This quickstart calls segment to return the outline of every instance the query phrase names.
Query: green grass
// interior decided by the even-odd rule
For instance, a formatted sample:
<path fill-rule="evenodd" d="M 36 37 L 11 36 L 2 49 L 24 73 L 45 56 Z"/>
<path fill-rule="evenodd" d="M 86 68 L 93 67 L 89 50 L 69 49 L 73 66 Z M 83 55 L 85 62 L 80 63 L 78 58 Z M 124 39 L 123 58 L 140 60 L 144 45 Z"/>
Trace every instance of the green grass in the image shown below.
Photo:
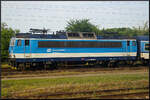
<path fill-rule="evenodd" d="M 1 68 L 11 68 L 13 66 L 8 65 L 8 63 L 2 63 L 1 66 Z"/>
<path fill-rule="evenodd" d="M 2 80 L 1 86 L 2 90 L 2 97 L 4 98 L 16 96 L 21 95 L 25 95 L 42 93 L 47 92 L 51 93 L 60 92 L 68 92 L 90 90 L 104 89 L 113 88 L 120 88 L 127 87 L 125 88 L 131 87 L 135 87 L 139 86 L 141 87 L 148 86 L 149 82 L 148 81 L 149 77 L 148 73 L 144 74 L 146 73 L 141 74 L 126 74 L 114 75 L 116 74 L 108 75 L 95 76 L 79 77 L 58 78 L 48 79 L 50 78 L 42 79 L 29 79 L 11 80 Z"/>
<path fill-rule="evenodd" d="M 62 78 L 58 78 L 48 79 L 50 78 L 42 79 L 29 79 L 13 80 L 2 80 L 2 87 L 8 87 L 8 88 L 13 86 L 17 86 L 18 88 L 18 84 L 20 86 L 30 86 L 34 85 L 38 86 L 43 85 L 43 86 L 47 85 L 51 84 L 49 85 L 65 84 L 73 84 L 80 83 L 78 84 L 87 83 L 93 83 L 102 82 L 121 81 L 130 81 L 134 80 L 135 81 L 141 79 L 148 79 L 148 75 L 146 74 L 124 74 L 120 75 L 111 75 L 95 76 L 80 77 L 76 77 Z"/>

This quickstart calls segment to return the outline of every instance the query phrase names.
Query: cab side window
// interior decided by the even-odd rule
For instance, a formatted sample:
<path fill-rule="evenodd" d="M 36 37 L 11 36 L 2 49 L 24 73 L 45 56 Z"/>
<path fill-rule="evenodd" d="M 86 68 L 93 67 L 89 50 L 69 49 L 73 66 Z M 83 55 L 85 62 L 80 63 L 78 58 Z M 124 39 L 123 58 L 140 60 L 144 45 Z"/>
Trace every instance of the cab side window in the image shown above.
<path fill-rule="evenodd" d="M 21 40 L 20 38 L 17 42 L 17 46 L 21 46 Z"/>
<path fill-rule="evenodd" d="M 146 43 L 145 46 L 145 50 L 148 51 L 149 49 L 149 43 Z"/>
<path fill-rule="evenodd" d="M 29 40 L 25 40 L 25 46 L 29 46 Z"/>
<path fill-rule="evenodd" d="M 136 41 L 133 41 L 132 44 L 132 46 L 136 46 Z"/>

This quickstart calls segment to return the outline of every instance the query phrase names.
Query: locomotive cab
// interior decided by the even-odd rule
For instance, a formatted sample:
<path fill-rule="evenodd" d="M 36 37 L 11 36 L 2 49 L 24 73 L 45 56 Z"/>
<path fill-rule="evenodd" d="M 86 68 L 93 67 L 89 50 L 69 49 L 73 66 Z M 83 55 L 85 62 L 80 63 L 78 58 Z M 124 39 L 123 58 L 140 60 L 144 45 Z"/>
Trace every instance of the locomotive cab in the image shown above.
<path fill-rule="evenodd" d="M 141 57 L 141 58 L 147 60 L 145 59 L 149 59 L 149 42 L 147 41 L 141 41 L 141 55 L 140 53 Z"/>

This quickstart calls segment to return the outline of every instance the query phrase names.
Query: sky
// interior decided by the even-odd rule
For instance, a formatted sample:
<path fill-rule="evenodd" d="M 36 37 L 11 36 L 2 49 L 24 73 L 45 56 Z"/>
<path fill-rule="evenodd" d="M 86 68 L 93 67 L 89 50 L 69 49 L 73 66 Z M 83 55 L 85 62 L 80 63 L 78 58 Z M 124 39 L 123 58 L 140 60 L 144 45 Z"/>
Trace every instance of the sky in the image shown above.
<path fill-rule="evenodd" d="M 72 19 L 85 19 L 85 18 L 89 19 L 92 24 L 97 25 L 100 29 L 104 28 L 108 28 L 135 27 L 141 26 L 147 21 L 149 21 L 149 1 L 1 1 L 1 22 L 3 22 L 7 23 L 8 27 L 10 27 L 14 29 L 19 29 L 21 33 L 22 32 L 28 32 L 30 28 L 35 28 L 42 29 L 44 28 L 49 29 L 52 31 L 64 30 L 67 25 L 67 21 L 71 20 Z"/>

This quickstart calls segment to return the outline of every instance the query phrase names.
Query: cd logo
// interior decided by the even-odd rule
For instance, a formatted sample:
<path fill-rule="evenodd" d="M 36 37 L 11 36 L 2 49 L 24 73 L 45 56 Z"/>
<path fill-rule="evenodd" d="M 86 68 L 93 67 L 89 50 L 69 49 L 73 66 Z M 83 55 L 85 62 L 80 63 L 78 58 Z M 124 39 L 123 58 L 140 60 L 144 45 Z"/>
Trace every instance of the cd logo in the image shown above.
<path fill-rule="evenodd" d="M 47 49 L 47 52 L 51 52 L 51 49 Z"/>

